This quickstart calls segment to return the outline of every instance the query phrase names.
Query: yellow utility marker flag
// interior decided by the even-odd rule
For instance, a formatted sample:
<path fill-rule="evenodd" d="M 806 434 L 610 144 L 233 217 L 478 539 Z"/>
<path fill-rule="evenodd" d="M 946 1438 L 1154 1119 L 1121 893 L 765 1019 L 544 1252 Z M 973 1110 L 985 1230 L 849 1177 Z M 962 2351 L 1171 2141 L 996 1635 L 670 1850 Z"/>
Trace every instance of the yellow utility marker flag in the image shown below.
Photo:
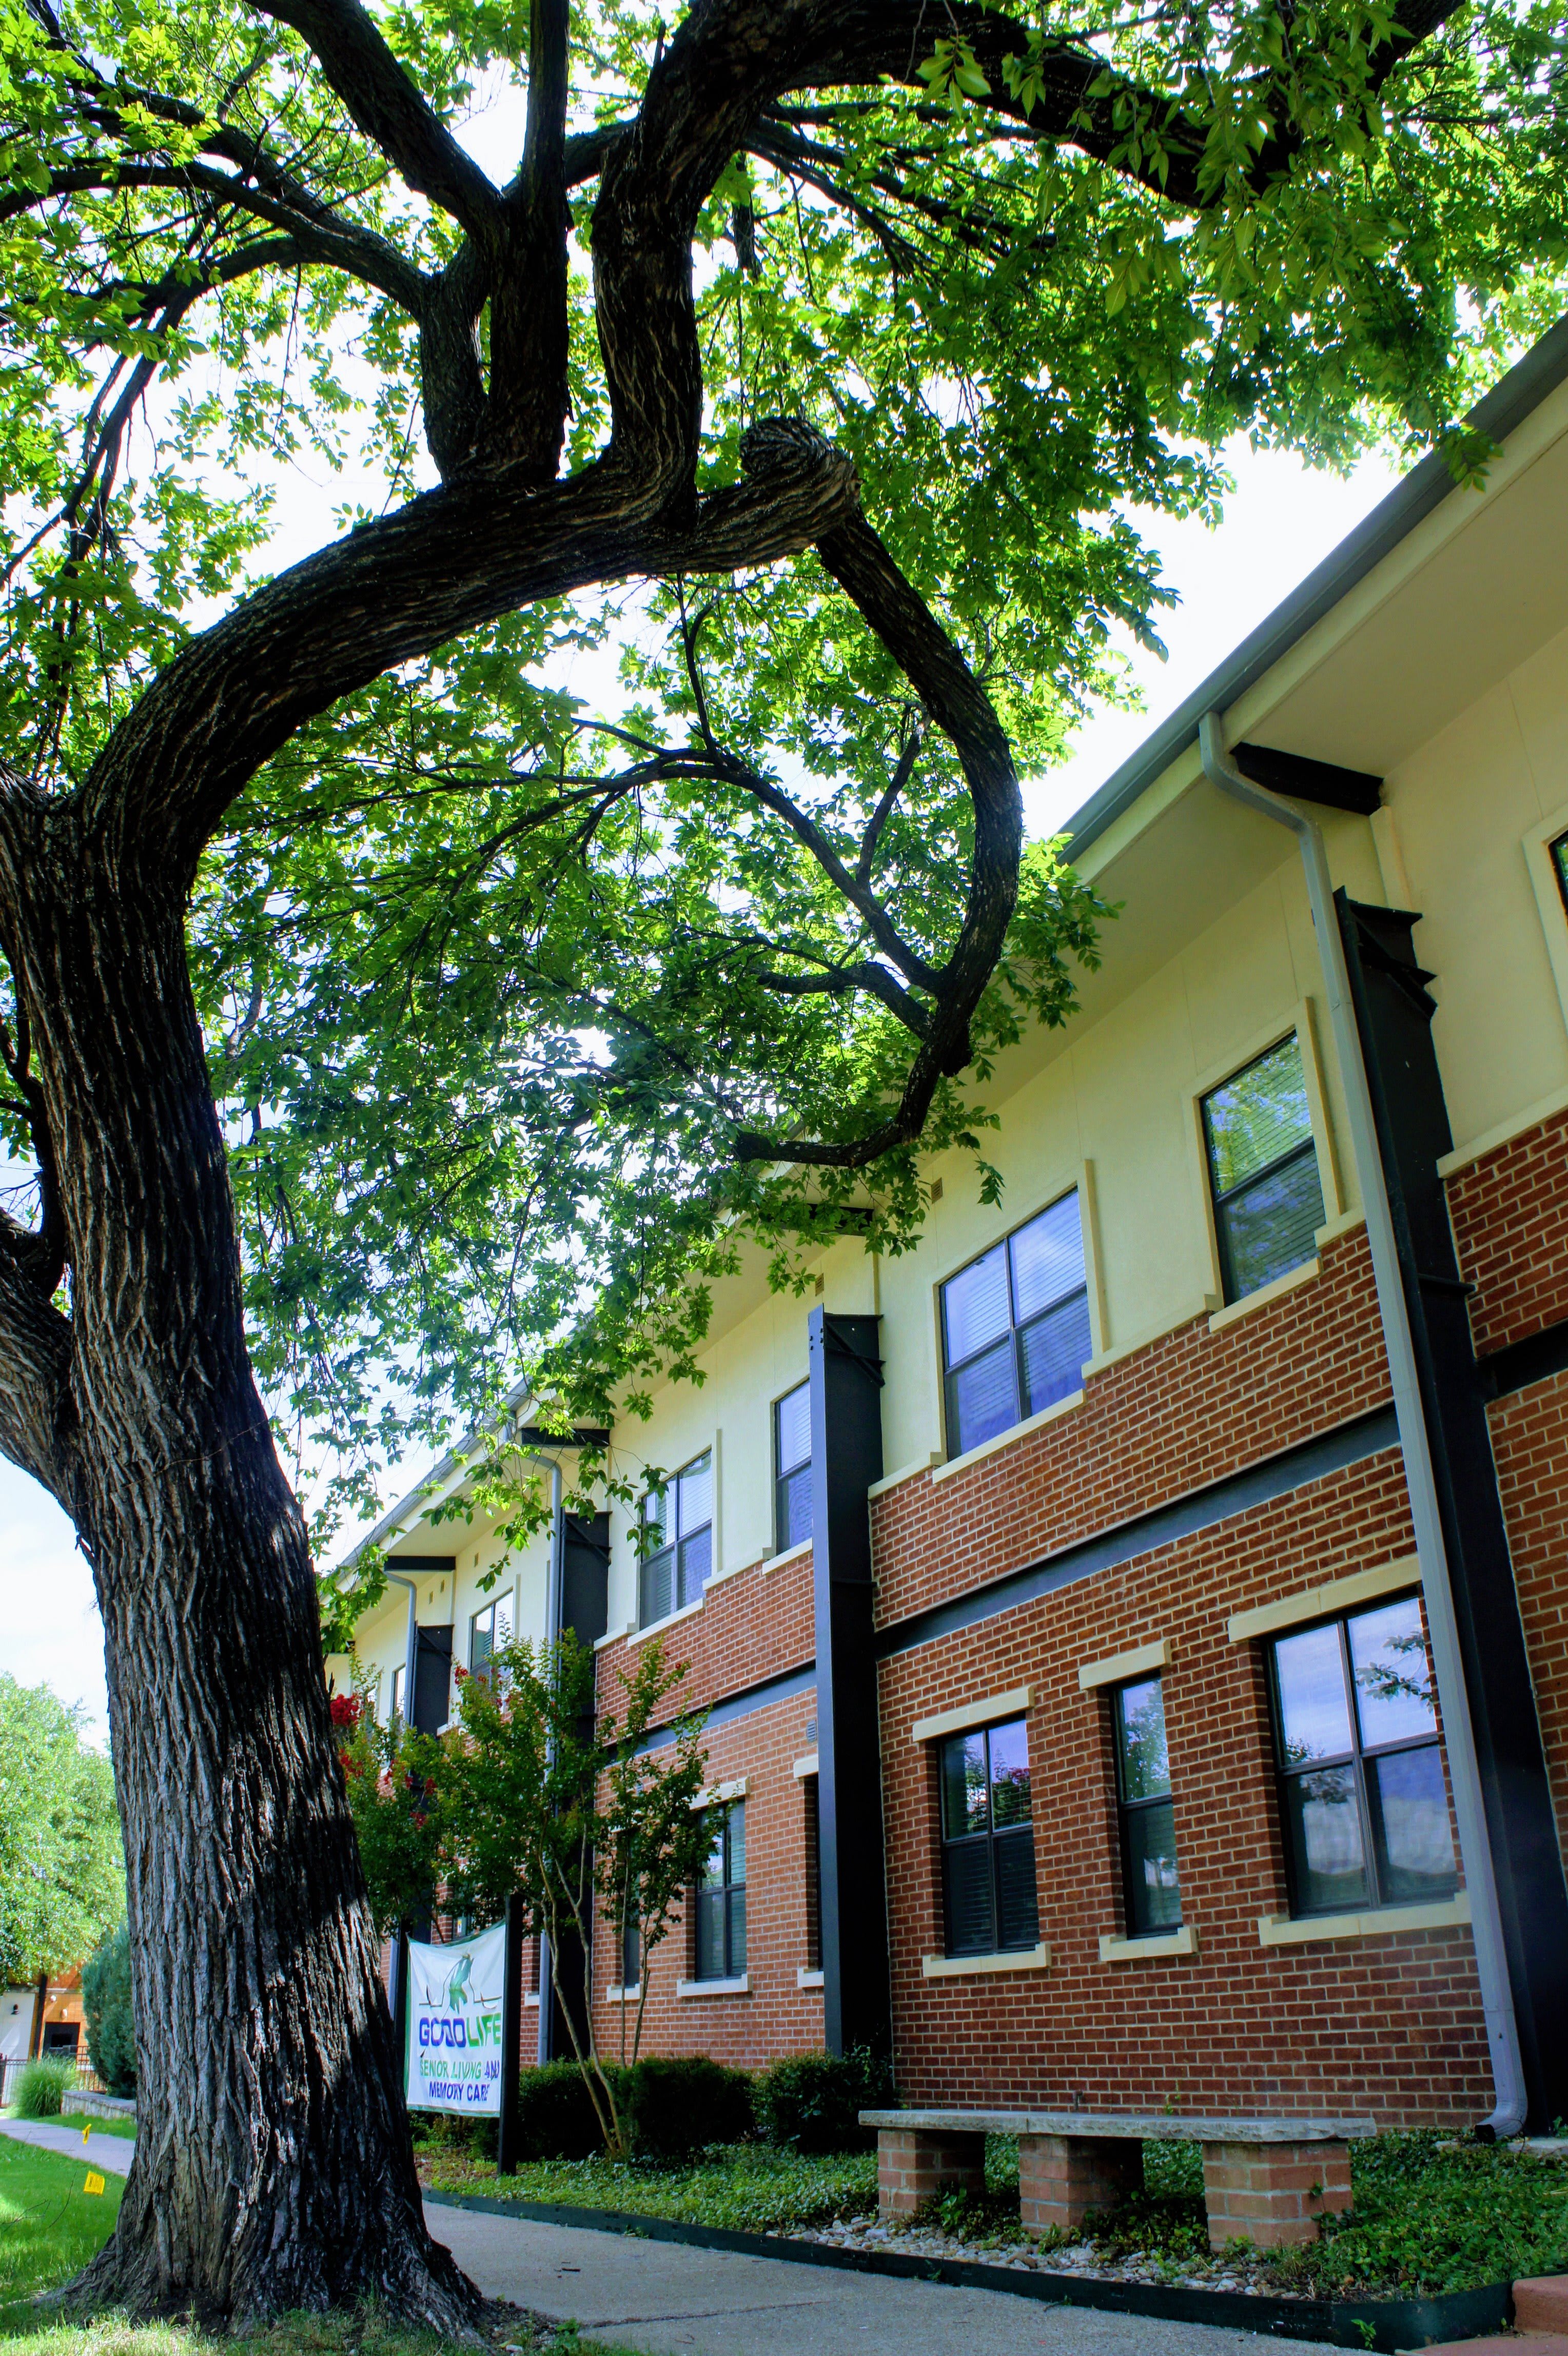
<path fill-rule="evenodd" d="M 105 2179 L 103 2176 L 95 2172 L 89 2171 L 86 2176 L 83 2189 L 85 2193 L 91 2195 L 102 2195 L 105 2190 Z"/>
<path fill-rule="evenodd" d="M 91 2120 L 82 2127 L 82 2140 L 84 2147 L 88 2143 L 91 2128 Z"/>

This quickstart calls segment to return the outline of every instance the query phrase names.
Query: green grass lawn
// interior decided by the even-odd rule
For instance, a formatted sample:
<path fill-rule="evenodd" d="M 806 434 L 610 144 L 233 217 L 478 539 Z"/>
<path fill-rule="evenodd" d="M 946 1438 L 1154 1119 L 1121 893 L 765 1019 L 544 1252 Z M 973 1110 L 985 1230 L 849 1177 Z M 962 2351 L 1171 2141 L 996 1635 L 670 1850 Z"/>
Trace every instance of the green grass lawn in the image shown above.
<path fill-rule="evenodd" d="M 91 2166 L 91 2146 L 81 2160 L 0 2136 L 0 2329 L 14 2320 L 14 2304 L 70 2279 L 94 2255 L 113 2227 L 123 2188 L 118 2178 L 103 2170 L 104 2189 L 101 2194 L 90 2195 L 83 2189 Z"/>
<path fill-rule="evenodd" d="M 179 2323 L 136 2327 L 110 2315 L 84 2324 L 59 2322 L 30 2306 L 38 2295 L 67 2282 L 95 2254 L 113 2225 L 119 2208 L 121 2181 L 107 2175 L 102 2195 L 83 2192 L 88 2163 L 0 2136 L 0 2356 L 442 2356 L 448 2344 L 429 2334 L 394 2330 L 372 2311 L 283 2318 L 267 2329 L 220 2340 Z M 627 2356 L 579 2338 L 574 2326 L 561 2329 L 516 2308 L 491 2308 L 483 2329 L 493 2350 L 520 2349 L 529 2356 Z"/>

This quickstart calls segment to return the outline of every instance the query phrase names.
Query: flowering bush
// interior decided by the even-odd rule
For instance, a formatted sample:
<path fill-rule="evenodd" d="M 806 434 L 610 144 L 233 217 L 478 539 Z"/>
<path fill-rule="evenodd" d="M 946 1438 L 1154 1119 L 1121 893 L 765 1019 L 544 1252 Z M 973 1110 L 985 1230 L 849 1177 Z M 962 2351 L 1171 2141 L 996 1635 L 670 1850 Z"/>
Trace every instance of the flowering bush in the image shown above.
<path fill-rule="evenodd" d="M 331 1719 L 376 1929 L 384 1937 L 402 1921 L 427 1913 L 435 1879 L 441 1815 L 437 1774 L 441 1751 L 434 1738 L 407 1729 L 398 1719 L 384 1727 L 378 1721 L 367 1694 L 333 1695 Z"/>

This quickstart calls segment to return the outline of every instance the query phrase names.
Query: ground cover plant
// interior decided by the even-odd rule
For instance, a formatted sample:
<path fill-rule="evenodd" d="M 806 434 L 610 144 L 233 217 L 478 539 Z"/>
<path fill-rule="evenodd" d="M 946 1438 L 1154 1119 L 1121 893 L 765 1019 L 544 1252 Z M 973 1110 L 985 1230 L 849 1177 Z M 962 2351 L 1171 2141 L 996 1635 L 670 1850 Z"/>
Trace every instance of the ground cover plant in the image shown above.
<path fill-rule="evenodd" d="M 1506 2146 L 1487 2147 L 1423 2133 L 1379 2136 L 1351 2148 L 1355 2211 L 1346 2222 L 1326 2220 L 1316 2244 L 1250 2261 L 1251 2286 L 1329 2297 L 1395 2297 L 1463 2290 L 1531 2275 L 1568 2271 L 1568 2166 Z M 421 2177 L 431 2190 L 615 2210 L 735 2230 L 781 2233 L 867 2215 L 876 2208 L 875 2153 L 806 2154 L 753 2142 L 712 2148 L 683 2166 L 588 2158 L 529 2163 L 512 2179 L 497 2179 L 493 2160 L 467 2141 L 435 2134 L 417 2142 Z M 911 2229 L 932 2227 L 980 2251 L 1062 2247 L 1089 2241 L 1104 2259 L 1144 2259 L 1170 2275 L 1210 2262 L 1198 2146 L 1176 2143 L 1145 2146 L 1144 2190 L 1077 2233 L 1034 2240 L 1019 2221 L 1017 2144 L 1006 2136 L 987 2138 L 986 2188 L 982 2195 L 950 2194 L 928 2205 Z"/>
<path fill-rule="evenodd" d="M 729 2230 L 766 2233 L 822 2223 L 875 2207 L 876 2194 L 875 2154 L 804 2155 L 754 2142 L 714 2147 L 687 2161 L 616 2160 L 604 2157 L 526 2162 L 513 2177 L 497 2178 L 493 2159 L 415 2137 L 421 2179 L 432 2193 L 448 2192 L 618 2211 Z"/>
<path fill-rule="evenodd" d="M 121 2201 L 121 2180 L 110 2172 L 92 2169 L 90 2147 L 82 2160 L 27 2145 L 8 2136 L 0 2136 L 0 2333 L 16 2324 L 16 2306 L 71 2279 L 96 2254 L 114 2224 Z M 103 2190 L 95 2195 L 83 2190 L 90 2171 L 103 2176 Z"/>

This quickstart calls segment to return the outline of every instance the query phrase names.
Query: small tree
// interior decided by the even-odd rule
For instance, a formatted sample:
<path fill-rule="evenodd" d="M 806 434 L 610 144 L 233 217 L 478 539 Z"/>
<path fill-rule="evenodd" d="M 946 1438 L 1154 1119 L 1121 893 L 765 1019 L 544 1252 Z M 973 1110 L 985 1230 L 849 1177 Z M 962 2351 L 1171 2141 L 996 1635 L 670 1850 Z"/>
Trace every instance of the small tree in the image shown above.
<path fill-rule="evenodd" d="M 441 1750 L 434 1738 L 407 1728 L 399 1718 L 381 1724 L 363 1692 L 332 1697 L 331 1716 L 375 1929 L 385 1939 L 397 1925 L 427 1912 L 435 1878 L 439 1841 Z"/>
<path fill-rule="evenodd" d="M 82 1971 L 82 1999 L 89 2054 L 92 2068 L 112 2095 L 126 2096 L 135 2094 L 137 2081 L 133 1988 L 128 1924 L 123 1918 L 116 1929 L 101 1942 Z"/>
<path fill-rule="evenodd" d="M 124 1863 L 111 1761 L 81 1740 L 82 1708 L 63 1704 L 46 1686 L 24 1687 L 9 1674 L 0 1674 L 0 1985 L 17 1985 L 81 1962 L 125 1911 Z"/>
<path fill-rule="evenodd" d="M 579 2016 L 562 1983 L 563 1944 L 575 1941 L 588 1954 L 596 1914 L 639 1931 L 643 1962 L 637 2038 L 649 1985 L 648 1958 L 667 1933 L 671 1913 L 699 1869 L 705 1844 L 697 1800 L 705 1769 L 700 1714 L 669 1715 L 665 1706 L 685 1676 L 684 1664 L 667 1667 L 657 1641 L 643 1649 L 634 1674 L 622 1676 L 624 1714 L 596 1708 L 595 1656 L 570 1633 L 538 1649 L 526 1642 L 497 1649 L 483 1676 L 459 1676 L 459 1725 L 446 1740 L 442 1779 L 442 1865 L 451 1903 L 495 1919 L 515 1893 L 521 1899 L 525 1933 L 548 1940 L 551 1977 L 607 2149 L 618 2158 L 629 2155 L 629 2133 L 616 2085 L 599 2050 L 591 2001 Z M 670 1740 L 650 1749 L 650 1737 L 668 1725 Z"/>

